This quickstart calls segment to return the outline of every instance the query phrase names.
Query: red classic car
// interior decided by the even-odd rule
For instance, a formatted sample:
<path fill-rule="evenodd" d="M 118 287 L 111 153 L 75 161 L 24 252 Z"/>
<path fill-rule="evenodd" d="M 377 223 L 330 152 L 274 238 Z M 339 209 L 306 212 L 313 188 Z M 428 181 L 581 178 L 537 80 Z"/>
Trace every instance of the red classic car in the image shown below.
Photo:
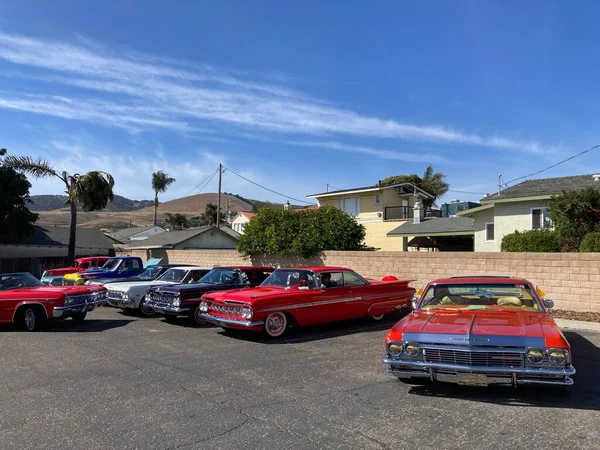
<path fill-rule="evenodd" d="M 68 287 L 43 285 L 39 280 L 28 273 L 9 273 L 0 275 L 0 323 L 8 323 L 23 324 L 28 331 L 37 331 L 43 326 L 47 319 L 61 320 L 70 317 L 76 322 L 80 322 L 84 320 L 88 311 L 93 310 L 97 304 L 103 303 L 106 299 L 106 289 L 101 286 L 78 286 Z"/>
<path fill-rule="evenodd" d="M 75 259 L 70 267 L 50 269 L 45 270 L 41 278 L 42 284 L 52 285 L 55 279 L 59 279 L 65 275 L 78 272 L 84 272 L 89 269 L 95 267 L 100 267 L 111 257 L 107 256 L 94 256 L 92 257 L 84 257 Z M 57 285 L 62 285 L 62 283 L 58 283 Z"/>
<path fill-rule="evenodd" d="M 199 307 L 203 312 L 200 316 L 206 321 L 225 328 L 246 329 L 258 332 L 263 331 L 271 337 L 281 336 L 289 326 L 305 326 L 369 316 L 379 321 L 386 314 L 404 307 L 410 307 L 412 297 L 416 290 L 409 286 L 410 280 L 400 280 L 392 276 L 385 277 L 383 281 L 369 281 L 348 268 L 338 267 L 298 267 L 292 268 L 278 269 L 271 273 L 258 288 L 244 290 L 215 292 L 204 295 Z"/>
<path fill-rule="evenodd" d="M 406 382 L 444 381 L 467 385 L 507 384 L 516 386 L 522 384 L 538 384 L 560 386 L 572 386 L 575 370 L 572 365 L 570 345 L 548 312 L 554 302 L 542 298 L 543 292 L 537 290 L 528 280 L 507 276 L 459 276 L 430 282 L 417 300 L 412 313 L 403 318 L 390 330 L 385 339 L 386 352 L 383 361 L 387 372 Z"/>

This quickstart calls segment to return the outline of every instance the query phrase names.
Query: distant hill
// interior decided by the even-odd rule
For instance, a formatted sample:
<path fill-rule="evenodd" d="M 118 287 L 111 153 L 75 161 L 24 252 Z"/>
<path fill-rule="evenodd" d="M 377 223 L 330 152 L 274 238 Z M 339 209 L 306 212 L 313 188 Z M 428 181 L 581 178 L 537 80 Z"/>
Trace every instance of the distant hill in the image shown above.
<path fill-rule="evenodd" d="M 77 215 L 77 226 L 101 228 L 113 231 L 131 226 L 147 226 L 152 224 L 154 207 L 152 201 L 134 201 L 116 195 L 114 200 L 106 210 L 89 212 L 79 211 Z M 51 195 L 33 196 L 34 203 L 29 207 L 40 215 L 37 224 L 49 226 L 68 226 L 70 219 L 70 210 L 64 207 L 65 196 Z M 189 217 L 203 213 L 208 203 L 217 204 L 218 193 L 203 193 L 161 203 L 158 210 L 158 220 L 163 222 L 165 213 L 180 213 Z M 241 211 L 254 211 L 263 204 L 267 204 L 275 208 L 283 208 L 283 204 L 264 202 L 245 198 L 233 194 L 221 193 L 221 207 L 223 212 L 227 212 L 228 203 L 232 214 Z"/>
<path fill-rule="evenodd" d="M 31 197 L 33 203 L 28 205 L 29 209 L 36 212 L 43 211 L 51 211 L 65 208 L 65 202 L 68 197 L 61 195 L 35 195 Z M 108 204 L 105 211 L 135 211 L 153 205 L 153 201 L 149 200 L 131 200 L 115 194 L 113 201 Z"/>

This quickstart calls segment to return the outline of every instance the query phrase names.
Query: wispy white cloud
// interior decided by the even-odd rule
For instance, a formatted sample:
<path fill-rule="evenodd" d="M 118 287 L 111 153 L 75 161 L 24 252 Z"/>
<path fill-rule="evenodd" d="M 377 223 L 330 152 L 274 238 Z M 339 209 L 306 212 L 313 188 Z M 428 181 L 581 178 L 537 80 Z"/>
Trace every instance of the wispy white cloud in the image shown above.
<path fill-rule="evenodd" d="M 49 115 L 72 120 L 84 120 L 136 132 L 160 127 L 180 132 L 205 131 L 206 127 L 227 125 L 234 128 L 269 134 L 290 134 L 307 136 L 370 137 L 484 147 L 491 149 L 542 153 L 553 151 L 551 147 L 535 141 L 467 133 L 443 126 L 406 124 L 395 120 L 366 116 L 351 110 L 339 108 L 301 92 L 277 84 L 258 82 L 245 74 L 219 70 L 207 65 L 196 65 L 129 52 L 118 55 L 104 46 L 92 44 L 81 38 L 78 45 L 0 33 L 0 59 L 31 71 L 23 75 L 49 82 L 45 92 L 50 94 L 54 83 L 77 88 L 77 93 L 68 98 L 30 98 L 21 93 L 0 94 L 0 108 L 13 109 Z M 411 160 L 410 154 L 342 144 L 326 141 L 317 146 L 369 154 L 383 158 Z M 105 95 L 110 95 L 111 101 L 102 100 Z M 417 161 L 420 155 L 412 155 L 413 161 Z"/>

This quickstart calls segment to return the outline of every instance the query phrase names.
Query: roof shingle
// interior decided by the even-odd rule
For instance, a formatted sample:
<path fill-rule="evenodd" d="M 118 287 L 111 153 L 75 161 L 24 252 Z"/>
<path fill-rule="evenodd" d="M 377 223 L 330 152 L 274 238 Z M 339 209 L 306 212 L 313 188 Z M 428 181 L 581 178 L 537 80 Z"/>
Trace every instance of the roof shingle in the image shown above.
<path fill-rule="evenodd" d="M 0 245 L 17 245 L 40 246 L 59 246 L 68 247 L 70 230 L 70 227 L 55 227 L 35 226 L 35 231 L 34 235 L 20 238 L 4 236 L 0 237 Z M 86 248 L 113 249 L 113 243 L 105 234 L 98 229 L 94 228 L 77 228 L 76 235 L 76 248 Z"/>
<path fill-rule="evenodd" d="M 400 235 L 427 235 L 443 233 L 448 233 L 448 235 L 452 235 L 452 233 L 474 232 L 474 222 L 472 218 L 458 217 L 450 217 L 446 218 L 427 218 L 418 224 L 411 221 L 403 224 L 386 234 L 389 236 Z"/>

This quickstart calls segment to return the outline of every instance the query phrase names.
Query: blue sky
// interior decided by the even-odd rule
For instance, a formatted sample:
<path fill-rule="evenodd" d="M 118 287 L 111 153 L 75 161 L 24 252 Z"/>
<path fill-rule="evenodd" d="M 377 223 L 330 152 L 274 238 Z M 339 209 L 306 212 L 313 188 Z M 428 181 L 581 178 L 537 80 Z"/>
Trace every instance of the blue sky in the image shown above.
<path fill-rule="evenodd" d="M 178 180 L 161 199 L 166 200 L 199 191 L 193 188 L 214 173 L 219 162 L 247 178 L 293 198 L 327 190 L 327 184 L 340 189 L 370 185 L 392 174 L 422 174 L 428 164 L 446 174 L 452 190 L 443 199 L 477 200 L 496 190 L 499 173 L 507 181 L 536 171 L 599 143 L 597 132 L 600 69 L 596 25 L 600 10 L 598 2 L 459 2 L 324 2 L 230 1 L 206 2 L 20 0 L 0 3 L 0 144 L 12 153 L 46 157 L 63 171 L 107 170 L 115 176 L 117 193 L 134 199 L 151 198 L 150 173 L 162 169 Z M 600 172 L 600 148 L 544 173 L 544 177 Z M 285 201 L 287 197 L 276 196 L 226 172 L 223 176 L 223 190 L 262 200 Z M 32 194 L 61 193 L 61 185 L 52 180 L 32 180 Z M 202 191 L 216 191 L 216 176 Z"/>

